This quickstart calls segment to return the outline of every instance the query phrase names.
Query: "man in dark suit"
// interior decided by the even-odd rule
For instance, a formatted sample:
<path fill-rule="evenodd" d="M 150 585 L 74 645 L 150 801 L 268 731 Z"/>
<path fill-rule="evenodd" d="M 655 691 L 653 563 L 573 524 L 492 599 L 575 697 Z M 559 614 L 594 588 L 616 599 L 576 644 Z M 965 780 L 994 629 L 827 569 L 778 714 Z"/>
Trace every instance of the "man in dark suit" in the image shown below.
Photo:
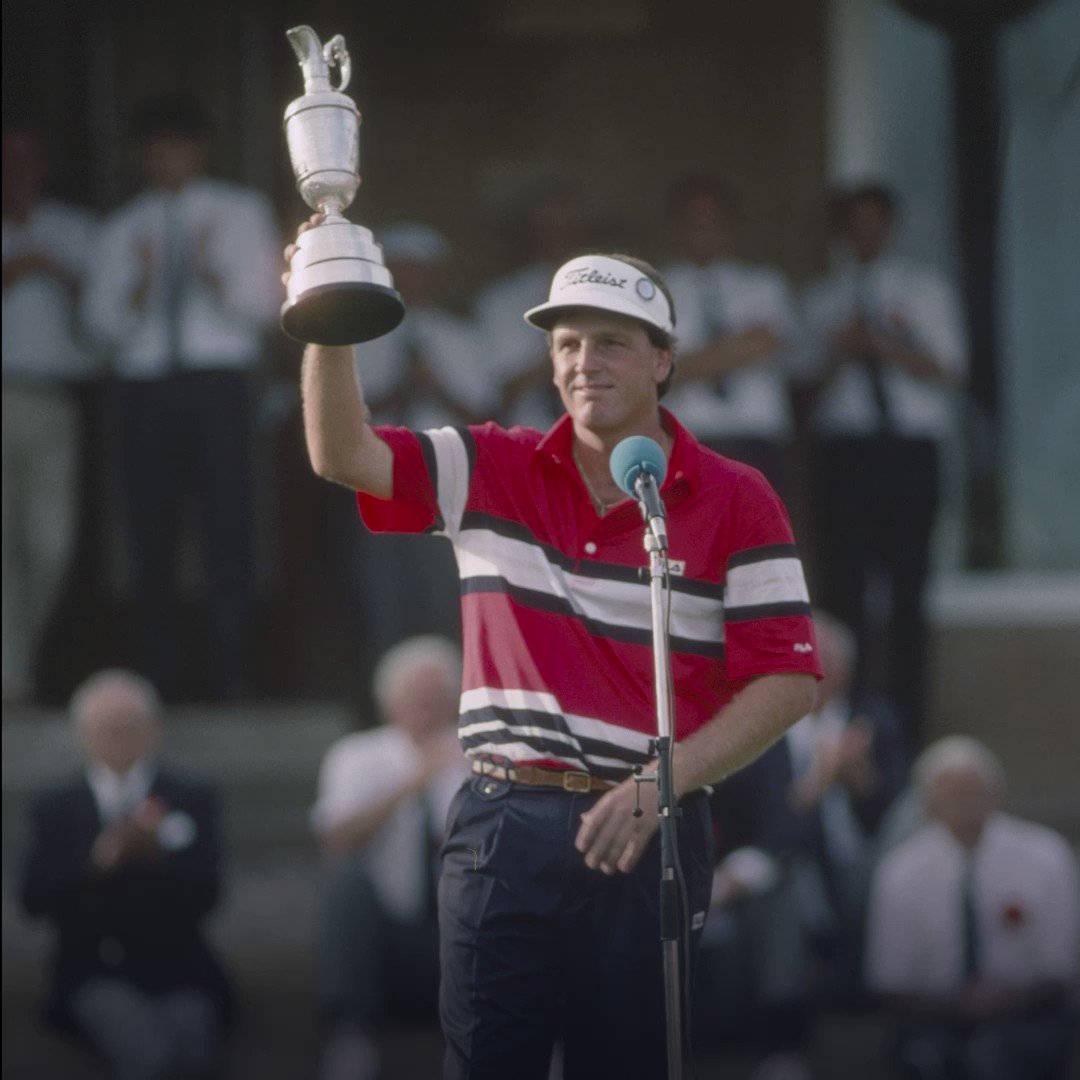
<path fill-rule="evenodd" d="M 53 977 L 46 1015 L 50 1022 L 89 1041 L 110 1064 L 118 1080 L 149 1080 L 167 1075 L 212 1076 L 219 1068 L 230 999 L 226 977 L 202 938 L 201 923 L 218 901 L 220 889 L 219 799 L 212 786 L 159 765 L 155 755 L 160 733 L 160 703 L 154 688 L 139 676 L 116 669 L 92 675 L 73 695 L 71 712 L 86 768 L 64 784 L 36 796 L 30 810 L 31 833 L 23 867 L 22 902 L 28 913 L 50 920 L 57 932 Z"/>

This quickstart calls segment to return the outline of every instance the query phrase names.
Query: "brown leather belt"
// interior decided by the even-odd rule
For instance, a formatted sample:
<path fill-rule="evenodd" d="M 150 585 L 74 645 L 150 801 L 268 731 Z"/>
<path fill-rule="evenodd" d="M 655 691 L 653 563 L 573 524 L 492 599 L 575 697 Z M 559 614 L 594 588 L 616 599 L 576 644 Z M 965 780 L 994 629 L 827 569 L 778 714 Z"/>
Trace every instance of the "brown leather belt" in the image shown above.
<path fill-rule="evenodd" d="M 500 765 L 487 760 L 477 759 L 472 762 L 472 771 L 478 774 L 529 786 L 549 787 L 576 793 L 588 793 L 606 791 L 616 786 L 614 782 L 595 777 L 585 772 L 561 769 L 550 769 L 534 766 Z"/>

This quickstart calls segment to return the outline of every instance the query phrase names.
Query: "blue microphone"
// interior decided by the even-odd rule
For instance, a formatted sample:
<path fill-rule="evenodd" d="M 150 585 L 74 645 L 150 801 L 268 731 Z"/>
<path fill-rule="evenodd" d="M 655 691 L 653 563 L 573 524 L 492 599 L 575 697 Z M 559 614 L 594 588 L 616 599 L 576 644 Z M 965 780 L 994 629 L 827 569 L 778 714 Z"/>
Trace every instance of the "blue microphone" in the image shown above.
<path fill-rule="evenodd" d="M 658 488 L 663 482 L 667 467 L 664 452 L 656 441 L 645 436 L 635 435 L 623 439 L 614 448 L 610 457 L 610 468 L 612 477 L 619 488 L 632 497 L 636 496 L 634 485 L 643 472 L 651 475 L 655 480 Z"/>
<path fill-rule="evenodd" d="M 624 438 L 613 449 L 610 458 L 610 468 L 613 479 L 620 489 L 637 500 L 643 517 L 663 551 L 667 549 L 666 512 L 658 491 L 666 474 L 667 463 L 663 450 L 656 441 L 644 436 L 637 435 Z"/>

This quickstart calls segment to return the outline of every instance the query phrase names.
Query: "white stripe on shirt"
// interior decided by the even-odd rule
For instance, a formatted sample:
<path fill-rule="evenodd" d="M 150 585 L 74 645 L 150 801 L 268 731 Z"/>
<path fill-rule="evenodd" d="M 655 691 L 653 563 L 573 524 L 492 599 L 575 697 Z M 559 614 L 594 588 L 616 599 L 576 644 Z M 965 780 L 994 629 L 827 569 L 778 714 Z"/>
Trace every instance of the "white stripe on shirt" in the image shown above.
<path fill-rule="evenodd" d="M 799 602 L 808 603 L 809 597 L 800 558 L 795 557 L 781 557 L 762 560 L 737 566 L 728 571 L 725 589 L 725 606 L 732 609 L 766 604 Z"/>
<path fill-rule="evenodd" d="M 437 487 L 436 494 L 441 515 L 444 520 L 444 533 L 453 539 L 458 533 L 468 497 L 470 479 L 467 452 L 461 433 L 451 426 L 437 429 L 430 429 L 424 432 L 430 441 L 435 454 L 437 470 Z"/>
<path fill-rule="evenodd" d="M 539 544 L 508 537 L 489 529 L 471 528 L 460 532 L 455 547 L 460 576 L 463 583 L 475 578 L 498 576 L 514 587 L 536 591 L 566 602 L 579 617 L 610 625 L 646 631 L 651 630 L 651 611 L 648 584 L 574 574 L 551 562 Z M 672 591 L 671 633 L 675 637 L 712 645 L 723 641 L 723 604 L 719 599 Z"/>

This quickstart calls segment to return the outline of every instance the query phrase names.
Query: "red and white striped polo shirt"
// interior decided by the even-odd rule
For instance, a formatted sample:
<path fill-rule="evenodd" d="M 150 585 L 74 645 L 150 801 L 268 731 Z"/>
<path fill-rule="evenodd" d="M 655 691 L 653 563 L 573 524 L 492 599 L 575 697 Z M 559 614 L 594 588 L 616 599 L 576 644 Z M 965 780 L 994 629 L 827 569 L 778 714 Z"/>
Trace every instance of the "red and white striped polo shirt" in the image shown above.
<path fill-rule="evenodd" d="M 615 779 L 649 758 L 648 741 L 656 733 L 649 585 L 642 519 L 629 499 L 599 518 L 571 457 L 572 424 L 566 416 L 547 433 L 492 425 L 415 432 L 399 428 L 376 429 L 394 453 L 392 499 L 357 495 L 361 516 L 372 531 L 437 532 L 453 542 L 461 580 L 464 665 L 459 734 L 467 754 L 499 754 L 515 762 L 576 769 Z M 753 676 L 779 672 L 820 673 L 807 591 L 785 508 L 758 471 L 705 449 L 664 409 L 663 424 L 675 440 L 661 493 L 667 508 L 672 579 L 671 634 L 676 739 L 683 738 L 710 720 Z"/>

